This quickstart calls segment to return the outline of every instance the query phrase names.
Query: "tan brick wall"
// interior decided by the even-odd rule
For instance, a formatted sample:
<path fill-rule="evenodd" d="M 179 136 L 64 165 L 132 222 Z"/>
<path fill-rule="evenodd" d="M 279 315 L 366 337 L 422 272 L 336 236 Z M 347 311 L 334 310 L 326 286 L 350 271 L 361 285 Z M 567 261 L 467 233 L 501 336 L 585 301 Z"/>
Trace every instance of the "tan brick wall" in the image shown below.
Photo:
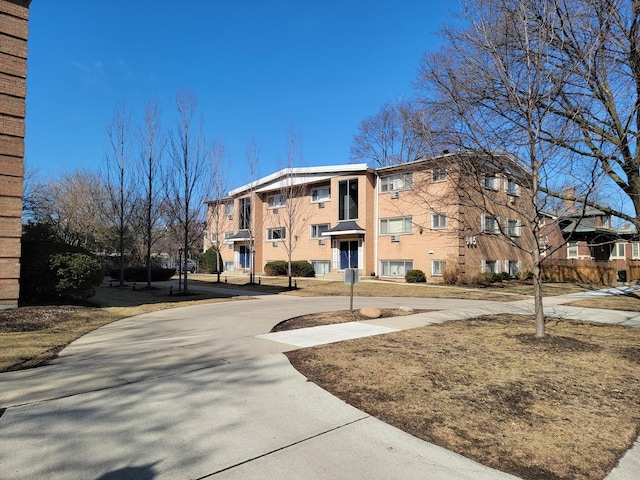
<path fill-rule="evenodd" d="M 22 190 L 26 103 L 27 48 L 29 5 L 29 0 L 0 0 L 0 308 L 16 306 L 19 294 L 20 252 L 21 219 L 22 209 Z"/>

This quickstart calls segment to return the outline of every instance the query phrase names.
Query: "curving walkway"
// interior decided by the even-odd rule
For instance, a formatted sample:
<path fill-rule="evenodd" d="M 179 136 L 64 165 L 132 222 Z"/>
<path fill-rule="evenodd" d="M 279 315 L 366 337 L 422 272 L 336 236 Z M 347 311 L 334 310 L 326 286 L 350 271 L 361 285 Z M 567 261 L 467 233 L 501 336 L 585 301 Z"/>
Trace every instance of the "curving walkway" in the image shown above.
<path fill-rule="evenodd" d="M 98 329 L 68 346 L 51 365 L 30 370 L 0 374 L 0 405 L 6 409 L 0 419 L 0 478 L 8 480 L 29 478 L 84 479 L 355 479 L 505 479 L 514 477 L 489 468 L 400 431 L 348 405 L 308 381 L 291 367 L 283 352 L 307 345 L 335 341 L 346 336 L 374 334 L 491 312 L 531 310 L 531 301 L 504 303 L 450 299 L 386 298 L 355 298 L 355 306 L 436 308 L 441 311 L 372 321 L 354 328 L 353 324 L 286 334 L 268 334 L 277 322 L 301 314 L 348 308 L 348 297 L 310 298 L 283 296 L 260 296 L 253 299 L 167 310 L 125 319 Z M 611 475 L 611 480 L 638 478 L 636 448 Z M 640 317 L 627 312 L 605 313 L 601 320 L 640 326 Z M 578 310 L 560 305 L 570 299 L 559 299 L 547 304 L 561 315 L 586 315 Z"/>

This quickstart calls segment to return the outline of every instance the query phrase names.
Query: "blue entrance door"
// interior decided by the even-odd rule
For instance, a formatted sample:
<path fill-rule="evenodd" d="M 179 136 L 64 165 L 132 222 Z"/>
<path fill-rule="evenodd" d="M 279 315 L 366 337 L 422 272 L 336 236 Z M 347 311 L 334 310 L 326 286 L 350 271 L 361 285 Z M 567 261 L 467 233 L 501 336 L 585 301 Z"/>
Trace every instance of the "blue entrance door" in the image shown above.
<path fill-rule="evenodd" d="M 353 268 L 358 268 L 358 240 L 350 240 L 346 241 L 340 241 L 340 269 Z"/>
<path fill-rule="evenodd" d="M 240 268 L 249 268 L 250 266 L 250 250 L 247 246 L 241 245 L 239 248 L 239 260 Z"/>

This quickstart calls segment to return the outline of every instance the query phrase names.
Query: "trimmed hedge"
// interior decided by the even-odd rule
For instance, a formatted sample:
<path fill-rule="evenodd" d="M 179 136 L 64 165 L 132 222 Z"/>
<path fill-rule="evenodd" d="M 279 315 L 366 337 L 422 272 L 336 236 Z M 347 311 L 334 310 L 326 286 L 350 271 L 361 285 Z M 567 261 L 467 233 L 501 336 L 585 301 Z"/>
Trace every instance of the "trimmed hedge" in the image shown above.
<path fill-rule="evenodd" d="M 224 271 L 224 264 L 221 256 L 218 250 L 214 247 L 210 247 L 203 255 L 207 266 L 208 273 L 212 274 L 221 273 Z"/>
<path fill-rule="evenodd" d="M 127 267 L 124 271 L 124 280 L 130 282 L 147 282 L 147 269 L 144 265 L 140 267 Z M 177 273 L 175 268 L 162 268 L 153 266 L 151 270 L 151 282 L 168 280 Z M 112 279 L 119 281 L 120 275 L 120 268 L 116 269 L 112 269 L 109 274 Z"/>
<path fill-rule="evenodd" d="M 423 271 L 421 270 L 416 269 L 406 272 L 405 277 L 405 281 L 408 283 L 422 283 L 426 282 L 426 277 Z"/>
<path fill-rule="evenodd" d="M 291 272 L 293 277 L 315 277 L 315 271 L 311 263 L 307 261 L 293 261 L 291 265 Z M 265 274 L 271 276 L 288 276 L 288 261 L 274 261 L 266 264 L 264 268 Z"/>

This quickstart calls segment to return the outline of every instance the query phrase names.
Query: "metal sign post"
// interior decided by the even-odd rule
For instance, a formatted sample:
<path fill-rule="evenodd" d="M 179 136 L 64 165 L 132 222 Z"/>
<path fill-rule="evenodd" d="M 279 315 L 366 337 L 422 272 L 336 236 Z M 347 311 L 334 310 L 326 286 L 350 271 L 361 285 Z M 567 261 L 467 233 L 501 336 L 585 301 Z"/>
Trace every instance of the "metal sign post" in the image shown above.
<path fill-rule="evenodd" d="M 345 274 L 344 283 L 350 285 L 350 311 L 353 312 L 353 291 L 354 291 L 353 287 L 355 284 L 359 284 L 359 270 L 354 268 L 345 268 Z"/>

